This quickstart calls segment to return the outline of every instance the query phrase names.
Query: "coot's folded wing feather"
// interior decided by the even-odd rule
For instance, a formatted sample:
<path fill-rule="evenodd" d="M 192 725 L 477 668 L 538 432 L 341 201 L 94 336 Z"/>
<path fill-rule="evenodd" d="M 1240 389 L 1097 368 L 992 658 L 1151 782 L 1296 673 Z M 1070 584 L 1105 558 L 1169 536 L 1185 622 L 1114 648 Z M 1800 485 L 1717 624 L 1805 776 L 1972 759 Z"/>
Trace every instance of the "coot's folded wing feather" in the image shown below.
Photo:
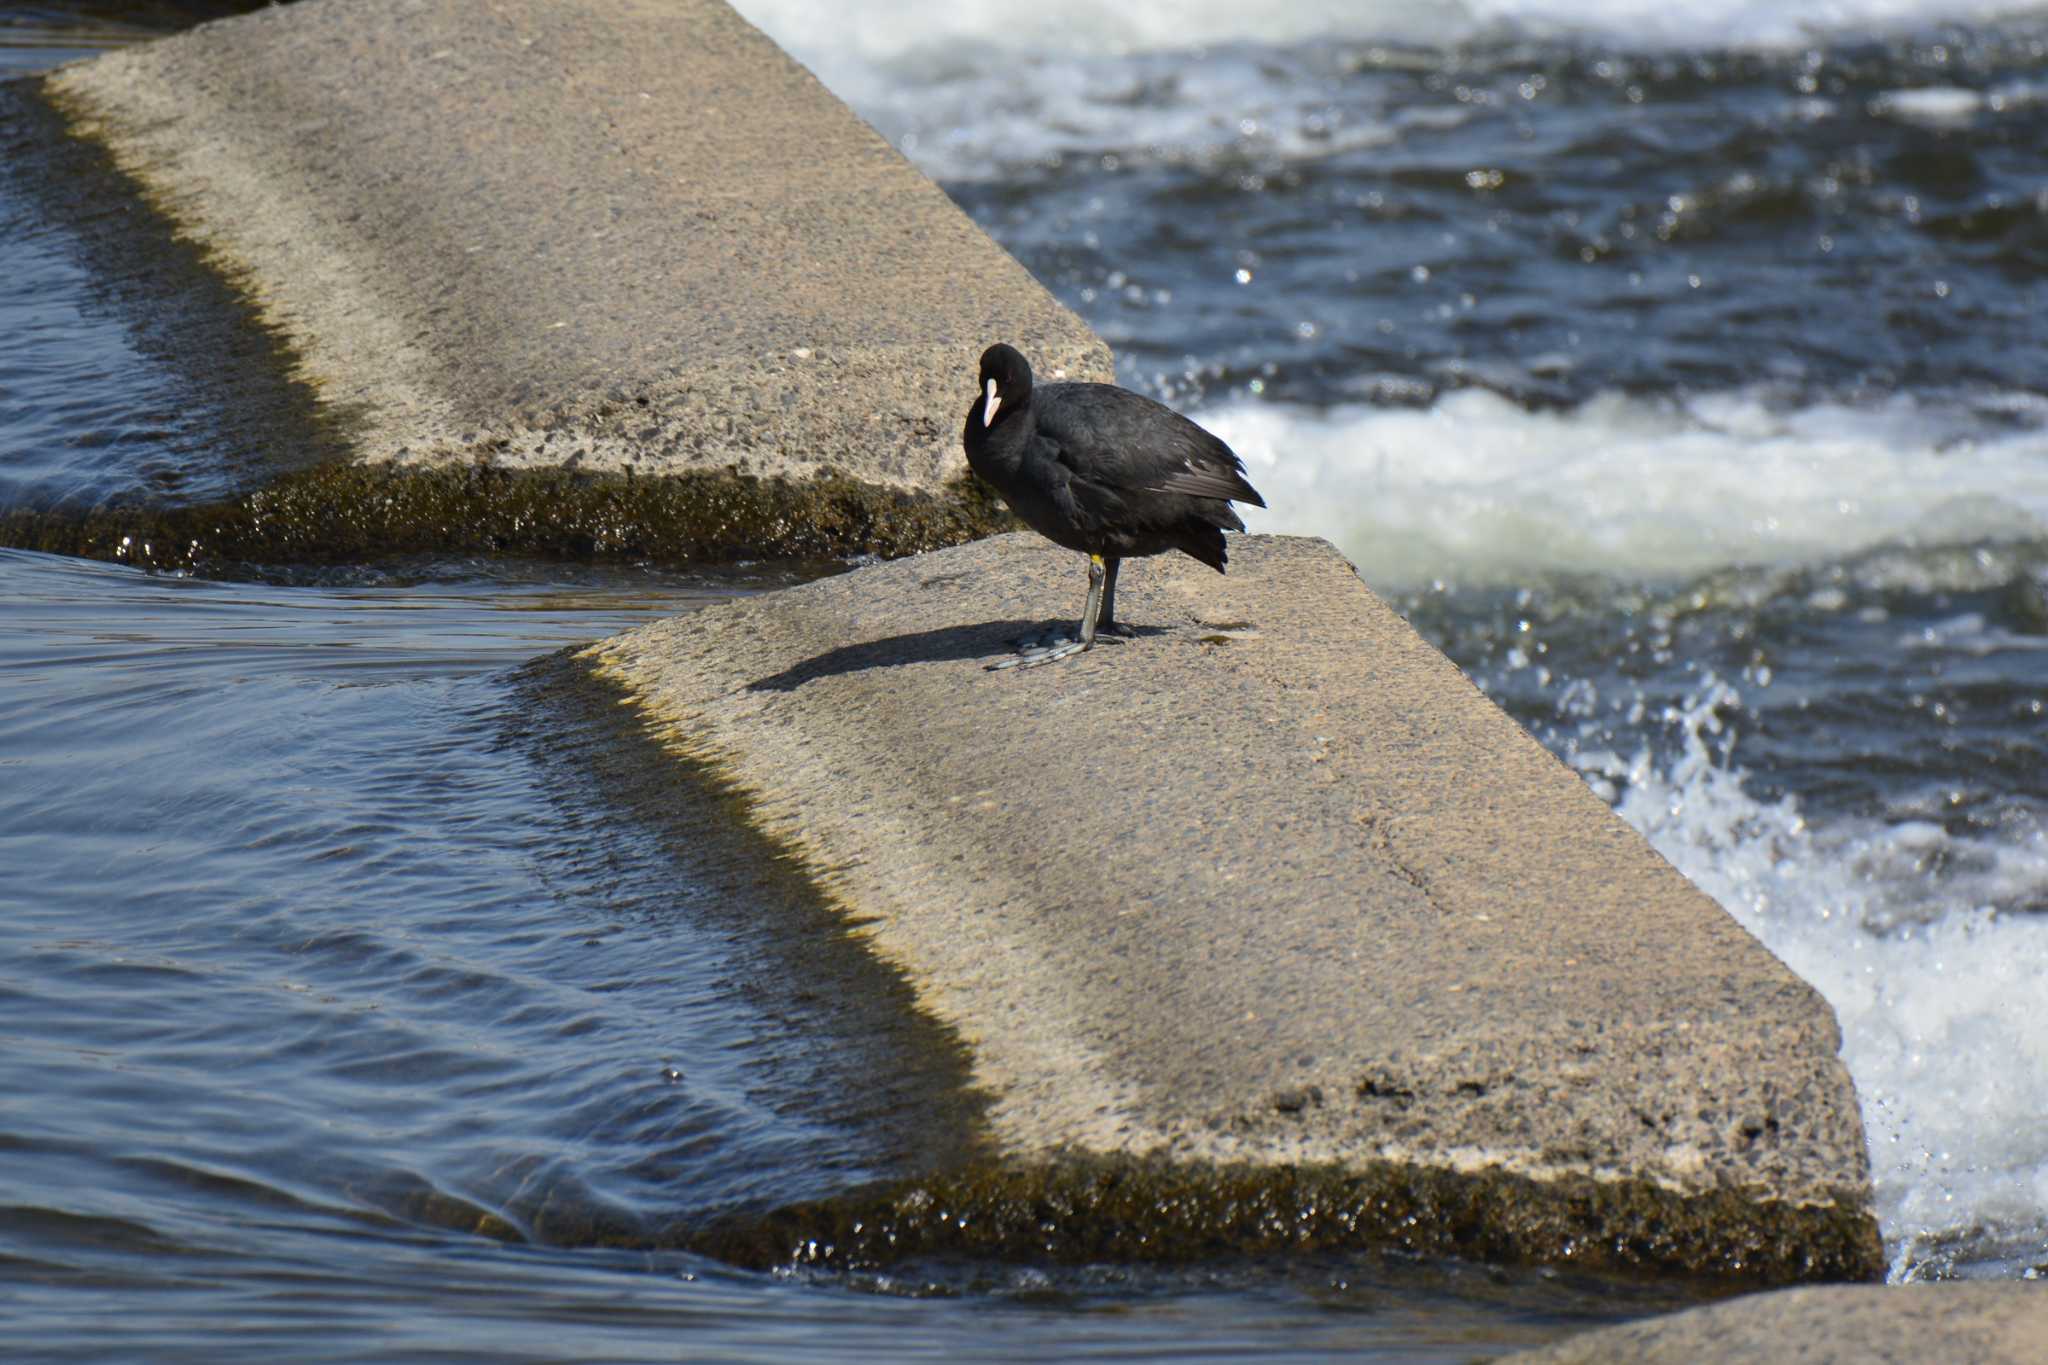
<path fill-rule="evenodd" d="M 1266 506 L 1263 499 L 1238 471 L 1208 467 L 1191 466 L 1171 471 L 1142 486 L 1147 491 L 1159 491 L 1245 502 L 1262 508 Z"/>
<path fill-rule="evenodd" d="M 1263 507 L 1265 502 L 1243 477 L 1243 464 L 1223 441 L 1169 408 L 1127 390 L 1100 384 L 1061 384 L 1042 387 L 1034 404 L 1038 434 L 1057 448 L 1059 461 L 1088 482 L 1135 491 L 1152 491 L 1240 501 Z"/>
<path fill-rule="evenodd" d="M 1095 470 L 1082 467 L 1070 449 L 1041 429 L 1032 435 L 1030 466 L 1035 471 L 1026 488 L 1017 492 L 1028 501 L 1035 495 L 1043 500 L 1059 525 L 1093 534 L 1130 517 L 1124 495 L 1130 491 L 1102 481 Z"/>

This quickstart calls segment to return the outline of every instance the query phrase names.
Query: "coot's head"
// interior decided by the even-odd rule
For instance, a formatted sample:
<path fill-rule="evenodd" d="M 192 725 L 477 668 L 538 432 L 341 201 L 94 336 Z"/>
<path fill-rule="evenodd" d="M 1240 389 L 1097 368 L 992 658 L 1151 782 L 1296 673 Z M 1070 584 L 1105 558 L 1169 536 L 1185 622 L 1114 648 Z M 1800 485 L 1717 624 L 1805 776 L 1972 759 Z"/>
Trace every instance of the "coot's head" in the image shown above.
<path fill-rule="evenodd" d="M 997 343 L 984 351 L 980 366 L 980 386 L 983 397 L 981 419 L 984 428 L 993 427 L 1001 414 L 1021 410 L 1031 395 L 1033 379 L 1030 366 L 1020 351 L 1005 343 Z"/>

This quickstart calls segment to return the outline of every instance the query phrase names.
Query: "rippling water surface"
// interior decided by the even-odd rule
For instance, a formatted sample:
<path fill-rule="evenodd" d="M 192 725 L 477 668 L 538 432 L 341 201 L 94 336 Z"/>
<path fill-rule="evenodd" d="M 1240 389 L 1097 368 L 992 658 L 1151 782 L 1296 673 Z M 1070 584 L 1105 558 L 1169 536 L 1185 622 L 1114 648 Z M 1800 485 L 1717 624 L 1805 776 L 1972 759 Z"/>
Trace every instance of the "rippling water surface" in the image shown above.
<path fill-rule="evenodd" d="M 1835 1005 L 1863 1104 L 1895 1277 L 2029 1275 L 2048 1262 L 2048 692 L 2048 14 L 1964 3 L 1655 7 L 1619 0 L 1412 5 L 914 4 L 886 23 L 860 8 L 751 0 L 742 7 L 872 120 L 1116 346 L 1126 381 L 1189 406 L 1243 451 L 1274 507 L 1260 527 L 1327 535 L 1494 696 Z M 1680 1302 L 1684 1290 L 1371 1257 L 1176 1270 L 933 1265 L 864 1276 L 747 1273 L 679 1254 L 604 1250 L 662 1227 L 887 1175 L 972 1127 L 951 1104 L 959 1054 L 717 804 L 638 740 L 632 717 L 545 657 L 638 620 L 819 571 L 778 565 L 707 577 L 645 567 L 433 561 L 324 570 L 249 565 L 240 581 L 201 581 L 0 550 L 0 1263 L 14 1340 L 41 1355 L 835 1358 L 1468 1359 Z M 202 280 L 168 271 L 147 298 L 109 280 L 91 233 L 0 173 L 0 510 L 199 493 L 289 453 L 218 434 L 268 380 L 252 355 L 167 351 L 158 320 Z M 0 4 L 0 74 L 32 71 L 234 6 Z M 0 96 L 0 146 L 50 155 L 19 101 Z"/>

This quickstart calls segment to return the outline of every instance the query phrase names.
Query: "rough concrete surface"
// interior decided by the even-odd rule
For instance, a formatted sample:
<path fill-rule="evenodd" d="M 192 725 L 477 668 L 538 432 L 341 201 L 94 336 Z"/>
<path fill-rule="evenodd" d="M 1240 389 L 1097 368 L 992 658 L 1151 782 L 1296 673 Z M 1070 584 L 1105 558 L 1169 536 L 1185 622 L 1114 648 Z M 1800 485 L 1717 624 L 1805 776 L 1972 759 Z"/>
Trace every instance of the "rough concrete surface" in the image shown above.
<path fill-rule="evenodd" d="M 302 0 L 75 65 L 49 79 L 48 96 L 247 292 L 296 353 L 328 412 L 346 414 L 350 447 L 361 459 L 809 478 L 830 470 L 894 490 L 936 491 L 965 469 L 957 438 L 980 349 L 999 336 L 1021 345 L 1046 374 L 1107 377 L 1108 350 L 925 179 L 796 63 L 718 0 Z"/>
<path fill-rule="evenodd" d="M 1774 1274 L 1872 1275 L 1881 1268 L 1859 1115 L 1828 1005 L 1691 884 L 1368 590 L 1323 541 L 1235 536 L 1228 578 L 1176 555 L 1127 565 L 1118 613 L 1141 633 L 1048 668 L 986 673 L 1020 629 L 1079 609 L 1084 561 L 1030 536 L 1004 536 L 669 620 L 590 647 L 585 659 L 640 704 L 666 743 L 727 779 L 972 1050 L 996 1148 L 1013 1162 L 1076 1154 L 1343 1172 L 1373 1165 L 1472 1177 L 1510 1203 L 1546 1189 L 1623 1191 L 1647 1199 L 1640 1235 L 1695 1244 L 1670 1262 L 1742 1271 L 1744 1245 L 1713 1246 L 1719 1214 L 1688 1219 L 1686 1207 L 1744 1208 L 1751 1240 L 1772 1221 L 1832 1228 L 1826 1252 L 1779 1248 Z M 1569 1260 L 1574 1246 L 1522 1246 L 1523 1255 Z"/>
<path fill-rule="evenodd" d="M 1976 1365 L 2037 1365 L 2048 1358 L 2048 1290 L 2038 1285 L 2007 1282 L 1898 1286 L 1816 1286 L 1748 1296 L 1714 1305 L 1585 1334 L 1547 1348 L 1510 1357 L 1518 1365 L 1719 1365 L 1723 1362 L 1797 1362 L 1801 1365 L 1930 1365 L 1931 1361 Z"/>

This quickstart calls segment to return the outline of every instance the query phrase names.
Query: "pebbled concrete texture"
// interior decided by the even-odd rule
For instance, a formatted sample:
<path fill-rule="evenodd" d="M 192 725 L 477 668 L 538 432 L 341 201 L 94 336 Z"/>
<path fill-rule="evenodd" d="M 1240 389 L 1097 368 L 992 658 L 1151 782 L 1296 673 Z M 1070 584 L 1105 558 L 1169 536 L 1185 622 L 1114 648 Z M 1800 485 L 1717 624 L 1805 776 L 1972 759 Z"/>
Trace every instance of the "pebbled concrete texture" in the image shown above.
<path fill-rule="evenodd" d="M 936 494 L 963 475 L 958 431 L 980 349 L 998 335 L 1020 344 L 1046 374 L 1108 378 L 1108 349 L 925 179 L 793 60 L 717 0 L 301 0 L 74 65 L 48 78 L 46 96 L 257 304 L 361 460 L 798 479 L 840 475 L 886 489 Z"/>
<path fill-rule="evenodd" d="M 1530 1231 L 1510 1252 L 1536 1259 L 1655 1263 L 1782 1278 L 1874 1276 L 1882 1270 L 1860 1121 L 1831 1010 L 1372 594 L 1323 541 L 1234 536 L 1228 578 L 1176 555 L 1127 565 L 1119 613 L 1142 633 L 1048 668 L 984 672 L 1023 628 L 1079 610 L 1084 561 L 1031 536 L 1012 535 L 900 561 L 650 626 L 589 648 L 586 663 L 625 691 L 668 745 L 731 784 L 971 1050 L 994 1149 L 1012 1166 L 1080 1157 L 1139 1161 L 1150 1172 L 1228 1168 L 1228 1199 L 1254 1199 L 1245 1173 L 1409 1172 L 1453 1185 L 1474 1243 L 1501 1255 L 1503 1227 Z M 1518 1215 L 1546 1196 L 1633 1208 L 1628 1228 Z"/>
<path fill-rule="evenodd" d="M 1969 1362 L 1973 1365 L 2034 1365 L 2048 1358 L 2048 1290 L 2038 1285 L 2006 1282 L 1929 1284 L 1905 1286 L 1815 1286 L 1753 1296 L 1589 1333 L 1540 1350 L 1507 1357 L 1518 1365 L 1715 1365 L 1719 1362 L 1778 1361 L 1814 1365 L 1925 1365 L 1931 1361 Z"/>

